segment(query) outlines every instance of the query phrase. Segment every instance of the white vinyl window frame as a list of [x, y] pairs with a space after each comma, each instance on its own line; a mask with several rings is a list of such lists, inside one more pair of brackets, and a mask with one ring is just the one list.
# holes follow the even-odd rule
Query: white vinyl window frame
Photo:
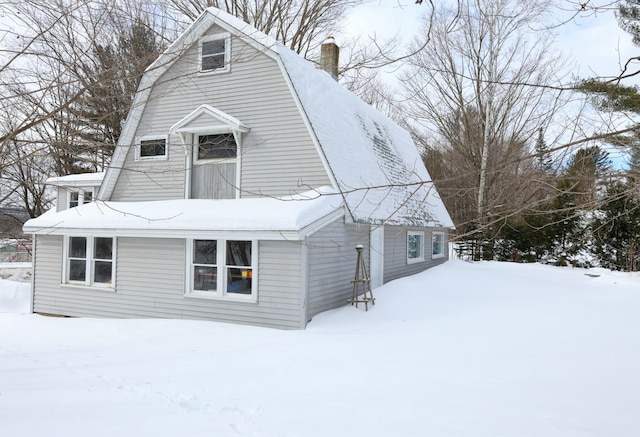
[[[198, 72], [202, 74], [211, 74], [228, 73], [231, 69], [231, 34], [227, 32], [219, 33], [206, 36], [200, 39], [198, 45]], [[215, 42], [216, 41], [224, 41], [224, 48], [221, 52], [206, 53], [203, 49], [205, 43]], [[224, 56], [223, 67], [205, 69], [204, 65], [208, 57], [218, 57], [220, 56]]]
[[425, 235], [423, 231], [407, 231], [407, 263], [409, 264], [421, 262], [425, 261], [424, 251], [425, 241], [424, 235]]
[[[64, 237], [63, 242], [63, 255], [62, 276], [61, 281], [63, 286], [74, 286], [87, 287], [115, 291], [116, 281], [116, 264], [117, 238], [113, 237], [107, 237], [80, 235], [69, 235]], [[96, 281], [96, 263], [110, 263], [111, 267], [110, 281]], [[111, 252], [110, 257], [106, 257], [99, 255], [95, 255], [99, 239], [111, 240]], [[84, 261], [84, 279], [81, 280], [72, 278], [71, 267], [71, 263], [74, 262], [78, 263]], [[71, 253], [72, 239], [85, 240], [85, 249], [84, 256], [79, 256]]]
[[[190, 297], [225, 300], [243, 302], [257, 302], [258, 266], [258, 240], [238, 238], [232, 239], [207, 239], [211, 241], [216, 241], [217, 247], [216, 260], [216, 264], [204, 264], [196, 263], [194, 259], [194, 249], [196, 240], [208, 240], [205, 238], [187, 239], [186, 250], [186, 271], [185, 296]], [[251, 265], [244, 268], [230, 264], [227, 254], [227, 241], [239, 241], [251, 243]], [[251, 287], [251, 294], [246, 294], [236, 293], [228, 291], [228, 283], [227, 270], [229, 269], [250, 271]], [[194, 286], [195, 272], [196, 267], [216, 267], [216, 290], [196, 290]]]
[[93, 201], [95, 197], [95, 188], [91, 187], [80, 187], [76, 188], [69, 188], [67, 191], [67, 209], [83, 205], [89, 203]]
[[[222, 130], [218, 129], [211, 131], [206, 131], [195, 133], [193, 136], [193, 160], [194, 164], [221, 163], [233, 163], [237, 161], [240, 153], [240, 144], [241, 134], [226, 128]], [[199, 158], [200, 146], [200, 138], [208, 136], [216, 136], [218, 135], [228, 135], [232, 136], [235, 143], [235, 155], [227, 157], [207, 158]]]
[[444, 232], [438, 231], [432, 231], [432, 259], [442, 258], [445, 256], [444, 247]]
[[[167, 160], [169, 156], [169, 140], [168, 135], [147, 135], [142, 137], [136, 138], [135, 147], [135, 161], [148, 161], [163, 160]], [[164, 141], [164, 154], [160, 155], [142, 156], [142, 143], [148, 141]]]

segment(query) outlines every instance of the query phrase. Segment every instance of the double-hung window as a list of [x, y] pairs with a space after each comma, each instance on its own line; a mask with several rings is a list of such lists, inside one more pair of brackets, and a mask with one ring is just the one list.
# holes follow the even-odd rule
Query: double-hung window
[[69, 191], [68, 203], [68, 207], [71, 208], [79, 206], [84, 204], [89, 203], [93, 200], [93, 190], [86, 190], [80, 189], [78, 190]]
[[66, 238], [65, 251], [65, 265], [63, 282], [70, 284], [92, 286], [113, 287], [113, 280], [115, 260], [115, 252], [114, 239], [110, 237], [96, 237], [70, 236]]
[[444, 232], [434, 231], [432, 234], [432, 258], [440, 258], [444, 257]]
[[407, 231], [407, 263], [413, 263], [420, 262], [425, 260], [424, 255], [424, 232], [418, 231]]
[[190, 241], [190, 288], [188, 293], [196, 296], [244, 299], [254, 300], [256, 295], [255, 268], [257, 256], [254, 242], [242, 240], [202, 240]]
[[200, 40], [200, 72], [220, 72], [229, 71], [230, 67], [230, 34], [226, 33], [207, 36]]

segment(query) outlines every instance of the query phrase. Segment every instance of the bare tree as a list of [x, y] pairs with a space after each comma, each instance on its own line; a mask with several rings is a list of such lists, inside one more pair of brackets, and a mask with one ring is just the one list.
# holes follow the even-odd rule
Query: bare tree
[[531, 170], [535, 168], [535, 160], [529, 156], [541, 128], [546, 129], [562, 102], [562, 91], [557, 89], [562, 64], [553, 49], [551, 35], [543, 31], [533, 31], [538, 20], [545, 15], [546, 3], [540, 1], [524, 2], [509, 0], [470, 0], [460, 2], [455, 10], [441, 8], [425, 28], [430, 38], [429, 45], [410, 60], [411, 69], [403, 77], [411, 114], [418, 126], [418, 136], [430, 139], [424, 142], [439, 149], [447, 160], [448, 182], [455, 189], [464, 191], [468, 199], [467, 216], [458, 218], [457, 224], [464, 228], [470, 224], [481, 229], [487, 224], [488, 217], [500, 210], [514, 209], [513, 202], [526, 201], [530, 195], [526, 188], [531, 186]]

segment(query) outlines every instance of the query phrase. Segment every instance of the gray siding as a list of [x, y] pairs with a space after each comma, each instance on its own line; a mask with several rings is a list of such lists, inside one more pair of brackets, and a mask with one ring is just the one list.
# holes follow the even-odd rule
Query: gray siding
[[258, 282], [258, 303], [253, 303], [185, 297], [185, 241], [180, 239], [134, 238], [117, 238], [116, 291], [61, 286], [62, 236], [37, 236], [38, 250], [36, 255], [38, 268], [35, 283], [34, 311], [71, 316], [131, 318], [148, 317], [197, 319], [248, 324], [288, 329], [303, 328], [305, 322], [301, 305], [302, 300], [300, 272], [301, 246], [293, 243], [264, 241], [259, 243], [259, 265], [256, 271]]
[[[164, 160], [135, 160], [135, 144], [129, 149], [125, 163], [115, 186], [111, 199], [115, 201], [137, 201], [179, 199], [185, 198], [185, 149], [181, 144], [177, 136], [170, 136], [170, 143], [167, 147], [168, 159]], [[166, 134], [168, 128], [164, 131], [157, 131], [156, 134], [161, 135]]]
[[62, 211], [66, 209], [67, 209], [68, 196], [68, 192], [67, 188], [61, 187], [57, 187], [57, 195], [56, 210], [58, 211]]
[[369, 239], [368, 235], [369, 227], [365, 225], [346, 225], [341, 220], [322, 229], [307, 240], [308, 254], [308, 281], [309, 295], [308, 312], [309, 318], [323, 311], [345, 305], [352, 296], [354, 286], [351, 282], [355, 276], [355, 269], [357, 257], [355, 246], [361, 243], [364, 247], [363, 254], [367, 270], [369, 266]]
[[[413, 228], [394, 226], [386, 226], [384, 230], [384, 283], [401, 277], [417, 273], [446, 261], [448, 256], [447, 246], [448, 242], [448, 234], [446, 229], [417, 228]], [[407, 259], [407, 231], [423, 231], [425, 239], [424, 251], [425, 257], [425, 261], [408, 264]], [[433, 259], [431, 255], [432, 253], [432, 231], [440, 231], [444, 232], [444, 257]]]
[[[151, 92], [135, 136], [166, 134], [172, 126], [203, 104], [208, 104], [238, 119], [252, 130], [243, 136], [241, 155], [241, 182], [242, 196], [251, 197], [259, 194], [280, 195], [302, 190], [298, 187], [315, 187], [331, 184], [329, 179], [277, 62], [237, 39], [232, 37], [232, 65], [229, 73], [209, 74], [197, 74], [198, 58], [198, 47], [195, 43], [156, 83]], [[184, 197], [184, 150], [179, 136], [175, 135], [170, 138], [171, 147], [168, 161], [135, 161], [134, 148], [130, 150], [111, 200], [150, 200]], [[208, 33], [219, 32], [214, 26]]]

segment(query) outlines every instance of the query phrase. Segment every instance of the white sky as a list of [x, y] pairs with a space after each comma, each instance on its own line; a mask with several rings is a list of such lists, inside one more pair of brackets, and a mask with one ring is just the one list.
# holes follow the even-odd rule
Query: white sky
[[[550, 27], [566, 20], [566, 24], [557, 27], [557, 36], [558, 48], [575, 67], [570, 73], [575, 76], [584, 77], [617, 75], [621, 66], [627, 58], [638, 55], [640, 48], [634, 47], [628, 34], [620, 29], [612, 11], [603, 12], [586, 16], [579, 16], [567, 22], [572, 14], [557, 8], [553, 13], [553, 18], [549, 23]], [[389, 36], [398, 35], [405, 44], [417, 31], [424, 16], [430, 10], [426, 4], [416, 5], [414, 0], [378, 0], [355, 9], [344, 26], [345, 34]], [[557, 5], [570, 6], [567, 0], [561, 0]]]

